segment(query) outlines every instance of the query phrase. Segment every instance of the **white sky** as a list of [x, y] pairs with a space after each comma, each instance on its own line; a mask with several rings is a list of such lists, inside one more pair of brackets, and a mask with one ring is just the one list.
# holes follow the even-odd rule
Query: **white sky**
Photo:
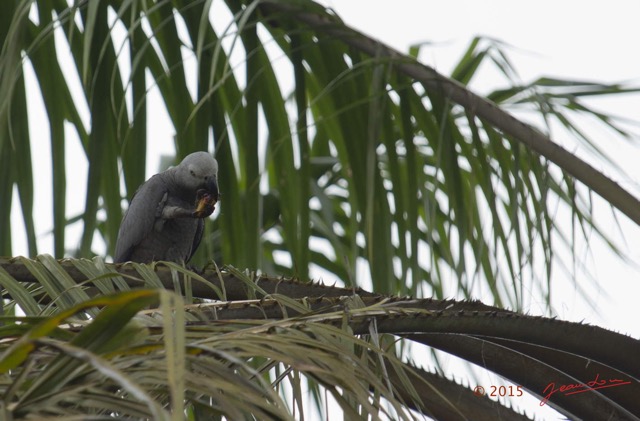
[[[637, 53], [640, 36], [640, 2], [624, 0], [611, 0], [607, 2], [586, 2], [577, 0], [524, 2], [509, 0], [476, 1], [472, 0], [433, 1], [429, 0], [328, 0], [321, 3], [333, 7], [346, 23], [406, 53], [410, 44], [428, 42], [437, 43], [423, 48], [420, 59], [446, 75], [474, 36], [482, 35], [502, 40], [513, 46], [509, 56], [525, 82], [541, 76], [547, 76], [614, 83], [628, 80], [640, 86], [640, 57]], [[621, 263], [599, 244], [592, 244], [592, 254], [580, 251], [578, 263], [590, 267], [599, 283], [599, 288], [590, 290], [590, 298], [595, 304], [595, 310], [586, 306], [570, 282], [561, 276], [555, 278], [554, 303], [562, 319], [592, 323], [640, 338], [640, 324], [635, 314], [640, 293], [640, 270]], [[616, 181], [638, 194], [640, 149], [613, 140], [606, 132], [597, 132], [599, 142], [627, 172], [628, 177], [615, 176]], [[52, 229], [50, 192], [36, 193], [37, 232], [41, 237], [39, 253], [53, 253], [52, 239], [46, 233]], [[43, 123], [31, 127], [42, 140], [42, 147], [34, 148], [34, 160], [43, 164], [36, 166], [36, 183], [50, 184], [50, 152], [48, 148], [48, 128]], [[594, 103], [604, 111], [640, 120], [640, 94], [614, 99], [603, 98]], [[627, 242], [623, 249], [635, 262], [640, 262], [640, 229], [622, 215], [619, 219]], [[496, 87], [502, 81], [489, 71], [471, 85], [480, 93]], [[86, 178], [69, 171], [68, 196], [84, 190]], [[161, 140], [165, 153], [170, 147], [171, 135], [165, 127], [150, 126], [150, 135], [159, 139], [164, 135], [167, 139]], [[19, 229], [14, 232], [14, 255], [27, 255], [24, 239]], [[615, 225], [601, 205], [595, 217], [600, 217], [606, 230], [616, 232]], [[148, 171], [155, 172], [158, 157], [149, 155]], [[74, 204], [70, 201], [70, 214], [81, 213], [83, 202]], [[45, 121], [37, 105], [33, 109], [34, 121]], [[70, 154], [80, 154], [79, 146], [70, 141]], [[69, 236], [80, 235], [80, 226], [67, 231]], [[20, 225], [19, 208], [14, 206], [14, 221]], [[85, 164], [77, 160], [78, 172], [86, 174]], [[540, 307], [529, 309], [533, 313], [542, 313]], [[590, 159], [597, 168], [603, 168], [598, 162]]]

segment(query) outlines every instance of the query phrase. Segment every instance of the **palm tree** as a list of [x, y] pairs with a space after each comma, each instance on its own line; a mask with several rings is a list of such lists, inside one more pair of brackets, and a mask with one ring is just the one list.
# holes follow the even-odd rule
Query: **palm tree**
[[[602, 329], [519, 314], [527, 305], [522, 291], [537, 290], [550, 308], [551, 269], [557, 253], [572, 252], [571, 237], [591, 230], [609, 242], [594, 220], [589, 195], [592, 190], [634, 221], [640, 223], [640, 204], [632, 195], [548, 138], [549, 126], [530, 127], [507, 112], [535, 112], [580, 134], [567, 116], [576, 113], [592, 115], [625, 136], [615, 120], [583, 105], [583, 96], [632, 92], [629, 87], [547, 79], [520, 84], [499, 42], [476, 38], [448, 77], [349, 28], [336, 16], [311, 1], [75, 1], [8, 1], [2, 4], [0, 75], [0, 201], [0, 255], [11, 256], [11, 199], [17, 186], [31, 257], [1, 260], [0, 278], [8, 317], [1, 329], [3, 411], [7, 417], [126, 417], [161, 419], [258, 418], [301, 418], [323, 408], [329, 396], [347, 417], [411, 418], [420, 412], [437, 419], [515, 417], [520, 415], [411, 362], [411, 349], [425, 345], [488, 368], [542, 399], [569, 417], [598, 416], [637, 419], [640, 409], [632, 397], [639, 392], [638, 341]], [[195, 263], [209, 268], [197, 274], [173, 264], [112, 266], [95, 255], [112, 253], [125, 199], [130, 198], [146, 176], [146, 151], [155, 147], [147, 132], [154, 120], [148, 92], [157, 90], [175, 131], [175, 161], [195, 150], [213, 150], [220, 164], [221, 212], [210, 222]], [[33, 68], [46, 110], [51, 135], [54, 257], [74, 256], [67, 262], [39, 254], [34, 225], [34, 165], [24, 72], [28, 62]], [[89, 165], [84, 212], [68, 216], [66, 151], [76, 136]], [[504, 74], [506, 85], [481, 98], [465, 87], [484, 62], [494, 63]], [[551, 378], [557, 385], [586, 384], [596, 376], [611, 387], [570, 397], [544, 391]], [[491, 292], [491, 305], [471, 301], [445, 302], [444, 281], [454, 279], [461, 297], [472, 299], [480, 288]], [[347, 289], [308, 284], [311, 267], [342, 280]], [[84, 229], [79, 244], [73, 246], [65, 230], [80, 220]], [[555, 220], [552, 211], [558, 206], [571, 210], [570, 221]], [[223, 23], [211, 17], [214, 6], [231, 17]], [[611, 343], [611, 349], [593, 349], [592, 342]], [[141, 285], [177, 290], [135, 289]], [[355, 288], [370, 284], [375, 294]], [[68, 50], [68, 63], [57, 60]], [[534, 269], [542, 261], [543, 276]]]

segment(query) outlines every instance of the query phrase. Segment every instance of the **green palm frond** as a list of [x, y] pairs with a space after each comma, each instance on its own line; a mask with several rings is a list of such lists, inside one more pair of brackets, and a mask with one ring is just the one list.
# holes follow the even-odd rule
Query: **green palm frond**
[[[307, 278], [311, 262], [346, 282], [359, 284], [359, 279], [369, 273], [375, 291], [443, 296], [442, 282], [453, 277], [461, 296], [472, 297], [479, 281], [489, 288], [497, 305], [524, 308], [523, 291], [540, 285], [549, 303], [548, 279], [530, 271], [534, 260], [543, 260], [548, 278], [554, 259], [554, 245], [565, 233], [559, 229], [550, 204], [557, 202], [572, 209], [575, 224], [583, 231], [597, 229], [590, 206], [583, 204], [567, 174], [574, 174], [596, 192], [613, 191], [599, 173], [582, 176], [574, 171], [587, 165], [573, 156], [545, 153], [548, 139], [465, 88], [487, 59], [501, 70], [509, 87], [497, 89], [487, 97], [508, 109], [529, 110], [560, 121], [585, 141], [589, 141], [567, 117], [572, 112], [593, 115], [608, 127], [617, 128], [611, 117], [580, 104], [585, 95], [620, 94], [635, 90], [627, 86], [590, 84], [546, 78], [522, 85], [501, 44], [475, 39], [448, 78], [359, 34], [312, 2], [227, 2], [231, 22], [210, 24], [211, 2], [81, 2], [71, 7], [63, 2], [11, 2], [6, 10], [16, 16], [4, 36], [1, 120], [0, 154], [6, 162], [33, 162], [28, 148], [22, 67], [27, 60], [33, 64], [49, 119], [53, 170], [54, 255], [92, 255], [96, 251], [95, 233], [112, 249], [122, 214], [121, 185], [128, 199], [145, 178], [145, 155], [152, 139], [147, 140], [147, 124], [154, 124], [147, 99], [151, 89], [158, 89], [175, 131], [176, 160], [194, 150], [211, 149], [210, 134], [221, 169], [222, 211], [209, 227], [196, 261], [203, 263], [213, 256], [218, 262]], [[76, 130], [89, 165], [81, 241], [73, 247], [65, 235], [67, 225], [65, 145], [73, 139], [66, 125]], [[17, 185], [31, 255], [37, 254], [33, 217], [34, 186], [29, 165], [14, 167], [3, 181], [2, 203], [10, 203], [13, 184]], [[73, 61], [63, 67], [56, 57], [62, 49], [69, 49]], [[293, 71], [293, 88], [281, 75], [288, 64]], [[74, 92], [72, 72], [82, 82], [82, 92]], [[79, 116], [87, 110], [92, 117], [88, 128]], [[3, 217], [3, 232], [11, 232], [8, 214]], [[552, 160], [568, 173], [550, 170]], [[0, 254], [11, 255], [8, 241]], [[609, 197], [613, 206], [629, 209]], [[276, 255], [288, 255], [285, 265]], [[16, 48], [25, 55], [16, 60]], [[506, 256], [499, 265], [494, 256]], [[231, 61], [240, 54], [245, 62]], [[265, 133], [257, 130], [264, 120]]]
[[[575, 257], [576, 238], [596, 236], [625, 258], [595, 219], [591, 196], [595, 192], [634, 221], [640, 221], [638, 199], [589, 164], [552, 141], [560, 128], [610, 174], [619, 170], [581, 123], [585, 117], [622, 140], [633, 137], [629, 124], [590, 106], [588, 98], [639, 92], [637, 86], [566, 80], [546, 76], [522, 82], [503, 42], [475, 37], [447, 77], [418, 62], [419, 46], [406, 56], [352, 29], [331, 11], [309, 0], [75, 1], [6, 0], [0, 10], [0, 256], [12, 256], [14, 237], [23, 230], [31, 258], [0, 259], [0, 280], [6, 317], [1, 327], [4, 406], [15, 417], [81, 417], [85, 414], [161, 419], [246, 418], [301, 418], [309, 408], [305, 386], [322, 412], [325, 399], [314, 385], [321, 385], [347, 417], [413, 418], [418, 410], [440, 419], [466, 414], [518, 416], [512, 411], [473, 397], [468, 389], [407, 363], [408, 343], [426, 344], [495, 371], [539, 396], [550, 375], [567, 384], [588, 381], [594, 372], [575, 369], [590, 364], [602, 373], [629, 378], [632, 385], [549, 402], [567, 416], [633, 417], [639, 410], [626, 393], [637, 390], [638, 373], [623, 364], [637, 349], [637, 343], [596, 328], [522, 316], [502, 309], [526, 310], [536, 298], [551, 312], [552, 269], [566, 252]], [[214, 152], [220, 165], [220, 212], [208, 224], [194, 264], [216, 263], [197, 275], [175, 264], [109, 266], [102, 259], [57, 261], [53, 258], [111, 255], [126, 202], [147, 176], [147, 155], [158, 152], [148, 128], [159, 124], [164, 111], [173, 129], [175, 156], [165, 157], [163, 167], [198, 149]], [[51, 191], [53, 249], [46, 251], [36, 229], [43, 191]], [[620, 356], [590, 354], [587, 340], [566, 342], [567, 332], [619, 343]], [[483, 97], [473, 93], [475, 80], [490, 65], [504, 78], [499, 86], [483, 87]], [[52, 173], [45, 180], [33, 180], [39, 166], [33, 149], [50, 148]], [[31, 112], [34, 95], [42, 98], [47, 121], [35, 122]], [[490, 304], [441, 301], [450, 295], [469, 300], [488, 290]], [[307, 282], [317, 272], [346, 286], [340, 289]], [[86, 177], [87, 192], [68, 191], [69, 179]], [[172, 288], [173, 292], [137, 292], [137, 288]], [[87, 174], [76, 173], [76, 163], [88, 162]], [[76, 223], [83, 226], [79, 239], [69, 234]], [[525, 361], [527, 370], [513, 370], [513, 361]], [[434, 301], [402, 299], [396, 296], [433, 297]], [[69, 214], [75, 202], [83, 202], [80, 214]], [[32, 128], [48, 125], [48, 139]], [[10, 218], [19, 205], [22, 225]], [[537, 370], [542, 374], [534, 380], [520, 376]], [[37, 84], [26, 86], [31, 69]], [[74, 144], [83, 156], [69, 156]], [[451, 405], [456, 394], [469, 397]]]

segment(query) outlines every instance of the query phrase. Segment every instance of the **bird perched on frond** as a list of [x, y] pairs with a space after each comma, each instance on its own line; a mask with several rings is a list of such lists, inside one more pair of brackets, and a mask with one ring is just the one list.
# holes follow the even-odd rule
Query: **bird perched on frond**
[[129, 261], [144, 263], [161, 260], [182, 263], [188, 262], [195, 252], [201, 240], [204, 227], [204, 219], [212, 213], [219, 198], [218, 181], [218, 163], [209, 152], [195, 152], [185, 157], [180, 164], [152, 177], [139, 187], [133, 197], [120, 226], [114, 257], [114, 263]]

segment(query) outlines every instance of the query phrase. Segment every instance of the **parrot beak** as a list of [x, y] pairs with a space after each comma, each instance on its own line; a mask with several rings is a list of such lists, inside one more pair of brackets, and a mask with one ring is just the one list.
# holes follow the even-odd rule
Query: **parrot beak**
[[217, 181], [215, 178], [211, 178], [207, 183], [206, 189], [209, 194], [210, 194], [216, 203], [219, 199], [219, 192], [218, 188]]

